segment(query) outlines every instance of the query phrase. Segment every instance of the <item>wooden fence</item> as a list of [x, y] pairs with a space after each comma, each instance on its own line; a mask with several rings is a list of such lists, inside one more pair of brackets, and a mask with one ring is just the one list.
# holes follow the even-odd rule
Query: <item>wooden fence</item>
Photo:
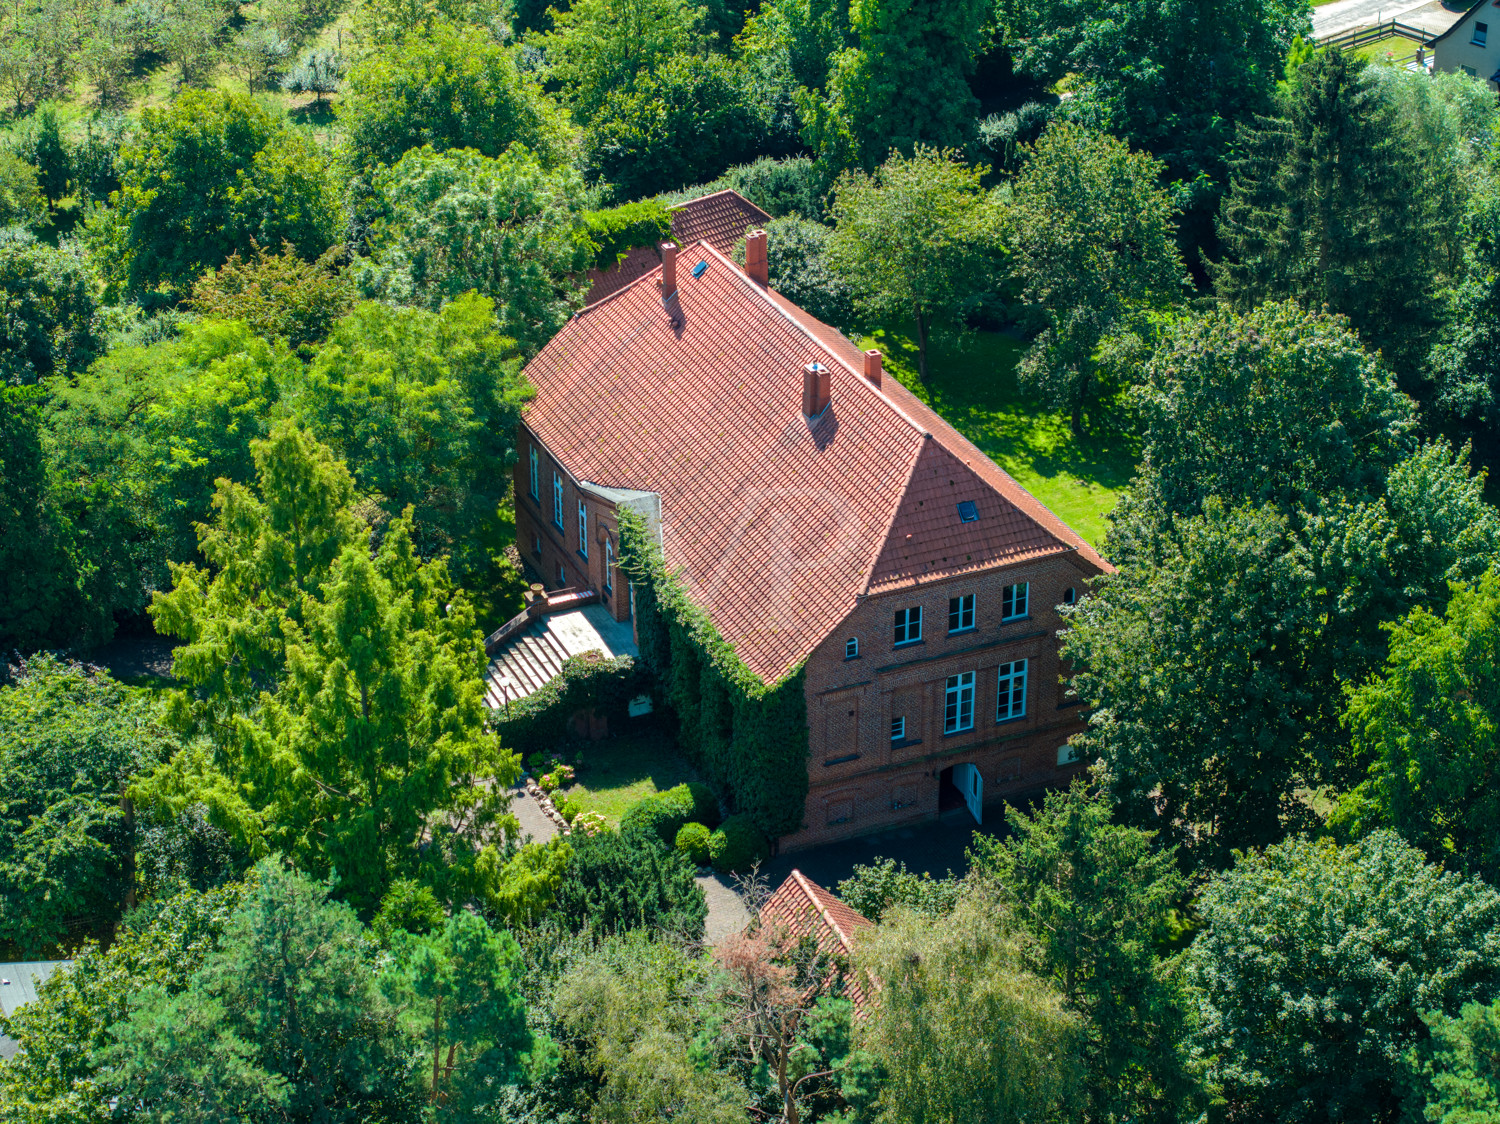
[[1322, 37], [1318, 40], [1319, 46], [1336, 46], [1346, 50], [1353, 49], [1389, 38], [1398, 37], [1414, 41], [1420, 45], [1430, 46], [1435, 36], [1422, 28], [1408, 25], [1393, 19], [1384, 22]]

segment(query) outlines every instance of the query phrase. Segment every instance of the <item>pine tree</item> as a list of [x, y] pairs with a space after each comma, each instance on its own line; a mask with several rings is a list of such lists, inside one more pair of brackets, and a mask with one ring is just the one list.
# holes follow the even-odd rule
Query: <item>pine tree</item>
[[1315, 310], [1323, 306], [1346, 317], [1370, 346], [1382, 348], [1399, 369], [1408, 368], [1421, 351], [1414, 342], [1433, 318], [1435, 275], [1423, 249], [1430, 233], [1428, 210], [1414, 203], [1417, 190], [1391, 109], [1366, 80], [1364, 61], [1327, 48], [1296, 61], [1279, 94], [1280, 113], [1240, 132], [1244, 154], [1234, 162], [1230, 189], [1217, 226], [1226, 257], [1209, 267], [1219, 295], [1241, 311], [1268, 299], [1292, 297]]

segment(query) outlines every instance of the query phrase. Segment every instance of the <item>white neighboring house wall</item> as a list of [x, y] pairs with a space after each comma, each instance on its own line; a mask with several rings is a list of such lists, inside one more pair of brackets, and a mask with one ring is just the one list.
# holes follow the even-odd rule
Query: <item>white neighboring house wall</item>
[[1500, 70], [1500, 0], [1480, 0], [1456, 23], [1433, 43], [1434, 69], [1446, 71], [1458, 71], [1489, 81], [1492, 89], [1500, 89], [1492, 79]]

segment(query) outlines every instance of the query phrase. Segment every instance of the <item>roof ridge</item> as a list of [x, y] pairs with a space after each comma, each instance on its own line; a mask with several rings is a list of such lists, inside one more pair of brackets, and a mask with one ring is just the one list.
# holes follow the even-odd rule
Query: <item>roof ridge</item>
[[816, 891], [823, 889], [803, 875], [799, 869], [793, 868], [792, 877], [796, 879], [800, 887], [818, 910], [824, 920], [836, 934], [842, 946], [847, 950], [852, 948], [852, 935], [846, 933], [835, 919]]
[[698, 196], [667, 206], [667, 212], [681, 209], [693, 204], [725, 195], [734, 195], [769, 221], [774, 217], [734, 188], [724, 188], [717, 191]]

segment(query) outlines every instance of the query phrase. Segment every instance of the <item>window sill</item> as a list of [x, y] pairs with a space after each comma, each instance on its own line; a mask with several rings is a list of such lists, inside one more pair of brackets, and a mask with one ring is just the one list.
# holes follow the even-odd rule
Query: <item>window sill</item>
[[943, 738], [951, 738], [973, 733], [975, 728], [972, 724], [971, 726], [951, 731], [944, 731]]
[[1082, 705], [1082, 698], [1074, 698], [1076, 699], [1066, 700], [1058, 704], [1057, 709], [1059, 710], [1070, 709]]
[[860, 759], [862, 754], [855, 753], [824, 760], [823, 767], [831, 767], [855, 761]]
[[951, 637], [972, 633], [977, 631], [977, 626], [970, 626], [960, 629], [952, 629], [948, 630], [947, 635]]
[[605, 600], [611, 599], [613, 594], [613, 587], [607, 584], [603, 586], [603, 596]]
[[1031, 615], [1029, 612], [1027, 614], [1001, 618], [1001, 625], [1032, 620]]
[[565, 530], [564, 525], [555, 521], [553, 521], [551, 525], [555, 528], [554, 529], [561, 533]]
[[922, 745], [923, 739], [917, 738], [913, 739], [907, 738], [897, 740], [893, 739], [890, 743], [891, 749], [902, 749]]
[[913, 640], [908, 640], [893, 644], [893, 650], [903, 650], [909, 648], [925, 645], [925, 640], [920, 638]]
[[845, 663], [852, 662], [862, 658], [861, 654], [855, 654], [853, 655], [847, 655], [843, 658]]
[[1002, 725], [1013, 724], [1024, 720], [1028, 716], [1023, 713], [1018, 715], [1002, 718], [997, 718], [996, 725]]
[[587, 562], [589, 556], [585, 552], [579, 551], [575, 551], [575, 553], [582, 561]]

